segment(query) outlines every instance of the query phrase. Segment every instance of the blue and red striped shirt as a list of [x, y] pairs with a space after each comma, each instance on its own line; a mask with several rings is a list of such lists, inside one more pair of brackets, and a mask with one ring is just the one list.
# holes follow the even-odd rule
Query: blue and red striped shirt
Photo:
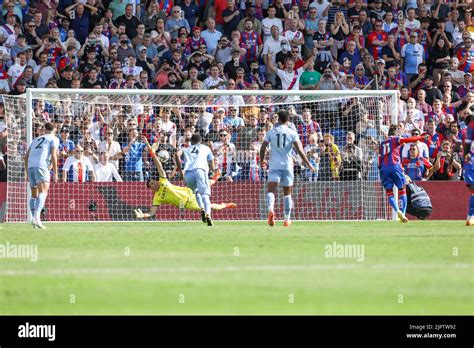
[[250, 32], [245, 31], [241, 33], [241, 41], [240, 39], [241, 44], [246, 50], [244, 57], [243, 56], [244, 61], [248, 62], [257, 61], [258, 57], [257, 58], [258, 50], [258, 46], [262, 45], [262, 41], [260, 37], [257, 32], [254, 31]]
[[383, 47], [382, 46], [374, 45], [371, 43], [375, 40], [383, 41], [387, 41], [387, 33], [383, 32], [384, 31], [376, 32], [374, 31], [368, 35], [368, 38], [369, 50], [375, 60], [379, 59], [377, 58], [382, 58], [382, 51]]

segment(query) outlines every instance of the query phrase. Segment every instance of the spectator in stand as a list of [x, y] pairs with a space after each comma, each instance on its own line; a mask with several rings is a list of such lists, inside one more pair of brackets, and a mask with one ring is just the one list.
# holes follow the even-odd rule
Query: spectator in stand
[[109, 162], [109, 154], [106, 152], [101, 152], [99, 155], [99, 163], [95, 165], [95, 170], [96, 182], [112, 182], [114, 178], [116, 182], [122, 182], [122, 179], [120, 175], [117, 170], [117, 167], [113, 164]]
[[441, 91], [443, 95], [447, 93], [450, 95], [452, 103], [453, 102], [457, 102], [461, 99], [459, 95], [455, 89], [453, 89], [453, 85], [452, 82], [448, 81], [445, 81], [441, 87]]
[[343, 63], [344, 59], [349, 58], [351, 62], [351, 69], [355, 71], [356, 67], [361, 63], [362, 63], [362, 59], [359, 52], [356, 48], [356, 44], [355, 41], [350, 40], [352, 41], [346, 41], [346, 50], [341, 54], [339, 59], [339, 63]]
[[394, 64], [401, 61], [401, 57], [399, 51], [398, 53], [395, 47], [395, 38], [393, 34], [388, 34], [387, 37], [387, 45], [382, 48], [382, 57], [386, 63], [386, 68], [388, 69], [393, 66], [394, 66]]
[[57, 78], [59, 77], [54, 60], [48, 57], [48, 52], [42, 52], [39, 56], [40, 64], [34, 68], [34, 77], [36, 84], [38, 88], [44, 88], [47, 82], [52, 78]]
[[[344, 38], [349, 34], [350, 30], [349, 25], [346, 21], [346, 17], [342, 11], [335, 13], [334, 23], [330, 24], [332, 38], [335, 45], [331, 46], [331, 50], [333, 57], [337, 60], [341, 55], [343, 51], [344, 47]], [[354, 47], [355, 49], [355, 44]]]
[[[285, 62], [285, 70], [280, 69], [275, 66], [271, 63], [267, 68], [277, 73], [282, 82], [282, 90], [299, 90], [299, 82], [301, 75], [304, 71], [306, 67], [310, 65], [314, 65], [314, 60], [317, 54], [317, 50], [318, 49], [314, 48], [312, 53], [306, 61], [303, 66], [295, 70], [295, 61], [291, 58], [287, 58]], [[269, 62], [271, 62], [271, 56], [269, 53]]]
[[313, 36], [313, 43], [314, 47], [318, 49], [318, 59], [319, 59], [325, 62], [332, 62], [332, 56], [330, 53], [331, 48], [334, 43], [333, 39], [330, 33], [326, 29], [326, 21], [321, 19], [318, 23], [318, 27], [316, 31]]
[[124, 89], [126, 85], [126, 81], [123, 76], [123, 72], [122, 68], [116, 68], [114, 71], [114, 77], [111, 81], [109, 87], [109, 89]]
[[459, 93], [460, 98], [464, 98], [467, 94], [469, 92], [474, 90], [474, 86], [472, 83], [472, 74], [469, 72], [468, 72], [464, 74], [464, 79], [463, 84], [458, 87], [457, 89], [458, 95]]
[[233, 179], [237, 174], [234, 162], [235, 160], [236, 152], [235, 145], [230, 142], [231, 137], [229, 133], [223, 130], [219, 134], [219, 139], [220, 141], [213, 143], [212, 148], [213, 153], [216, 158], [217, 166], [221, 170], [222, 176], [222, 180], [229, 182], [235, 181]]
[[74, 182], [81, 183], [90, 181], [91, 182], [95, 182], [95, 176], [94, 169], [92, 164], [88, 158], [84, 156], [84, 150], [82, 146], [78, 145], [74, 150], [74, 155], [67, 158], [63, 166], [62, 177], [62, 182]]
[[98, 148], [99, 154], [106, 153], [108, 162], [115, 166], [117, 170], [119, 167], [119, 160], [123, 157], [121, 148], [120, 144], [116, 141], [114, 141], [114, 130], [111, 128], [107, 128], [105, 135], [105, 139], [99, 143]]
[[142, 23], [138, 23], [138, 24], [136, 27], [136, 35], [134, 36], [130, 36], [132, 39], [132, 46], [135, 48], [143, 44], [144, 40], [145, 29], [145, 25]]
[[432, 173], [430, 169], [434, 166], [425, 158], [420, 156], [418, 146], [416, 143], [411, 143], [404, 145], [409, 147], [409, 155], [401, 161], [404, 168], [405, 175], [406, 175], [413, 181], [425, 180], [429, 178]]
[[438, 151], [440, 147], [442, 138], [442, 135], [436, 132], [436, 123], [435, 119], [431, 118], [426, 122], [426, 131], [425, 135], [429, 135], [429, 140], [427, 141], [428, 149], [429, 147], [430, 160], [433, 164], [435, 158], [438, 154]]
[[418, 73], [416, 77], [416, 75], [411, 77], [409, 84], [410, 90], [414, 93], [415, 93], [420, 89], [421, 89], [425, 86], [427, 78], [428, 79], [434, 79], [430, 76], [427, 76], [428, 72], [427, 65], [424, 63], [420, 63], [417, 69]]
[[361, 28], [361, 33], [365, 36], [366, 36], [370, 33], [373, 32], [374, 29], [371, 21], [369, 20], [367, 10], [364, 9], [359, 12], [359, 16], [358, 20], [359, 22], [358, 24]]
[[301, 122], [298, 122], [297, 129], [298, 134], [302, 143], [303, 147], [307, 145], [312, 134], [317, 133], [319, 138], [322, 138], [322, 132], [320, 127], [318, 123], [314, 120], [312, 120], [311, 109], [305, 108], [302, 113], [302, 118]]
[[[19, 52], [18, 55], [17, 59], [15, 60], [15, 64], [11, 65], [8, 69], [8, 78], [10, 87], [14, 89], [16, 84], [19, 79], [23, 78], [23, 72], [27, 65], [26, 56], [25, 52]], [[12, 58], [7, 55], [7, 54], [3, 54], [2, 57], [2, 64], [3, 62], [7, 62]]]
[[124, 177], [125, 181], [144, 181], [143, 166], [144, 158], [146, 158], [146, 146], [144, 142], [139, 141], [139, 132], [135, 129], [131, 129], [128, 134], [128, 141], [122, 145], [123, 152], [124, 156]]
[[464, 72], [460, 70], [458, 70], [459, 65], [459, 61], [458, 58], [454, 57], [450, 59], [449, 69], [445, 72], [451, 75], [452, 81], [453, 83], [458, 85], [464, 83]]
[[253, 28], [253, 21], [248, 18], [245, 21], [245, 30], [241, 34], [241, 38], [240, 45], [246, 49], [246, 53], [243, 58], [243, 61], [249, 66], [253, 61], [257, 61], [260, 56], [261, 52], [263, 48], [263, 43], [259, 35]]
[[438, 99], [442, 99], [442, 93], [438, 88], [433, 85], [433, 79], [429, 78], [425, 78], [425, 85], [423, 89], [425, 91], [426, 95], [426, 101], [429, 105], [433, 106], [434, 100]]
[[353, 144], [347, 144], [342, 154], [342, 158], [339, 176], [339, 180], [344, 181], [353, 181], [362, 179], [362, 173], [363, 167], [361, 158], [356, 155], [356, 146]]
[[309, 66], [306, 66], [305, 70], [301, 76], [300, 81], [300, 90], [311, 89], [315, 89], [315, 88], [321, 77], [320, 73], [314, 69], [314, 64], [310, 64]]
[[463, 41], [464, 43], [464, 47], [459, 48], [457, 51], [456, 55], [459, 61], [459, 70], [472, 73], [474, 72], [474, 47], [472, 47], [472, 41], [471, 37], [465, 37]]
[[354, 155], [356, 157], [361, 161], [363, 160], [363, 151], [360, 147], [355, 144], [356, 138], [356, 136], [354, 132], [350, 131], [346, 133], [346, 144], [343, 149], [344, 153], [348, 151], [348, 147], [349, 145], [353, 147]]
[[67, 127], [63, 127], [60, 132], [59, 144], [58, 151], [59, 154], [58, 159], [58, 169], [62, 174], [62, 168], [65, 161], [68, 157], [72, 155], [75, 148], [75, 145], [73, 141], [69, 139], [69, 130]]
[[214, 18], [208, 18], [206, 24], [207, 22], [207, 29], [205, 30], [201, 33], [201, 37], [204, 39], [207, 46], [207, 53], [209, 54], [213, 54], [216, 48], [218, 43], [222, 36], [222, 33], [216, 29], [216, 23]]
[[396, 71], [395, 67], [392, 67], [388, 69], [388, 73], [386, 77], [383, 77], [382, 84], [382, 88], [386, 89], [387, 90], [398, 90], [402, 88], [402, 82], [396, 78]]
[[219, 77], [219, 68], [217, 64], [213, 64], [210, 68], [210, 76], [203, 81], [203, 89], [211, 89], [215, 88], [222, 89], [222, 88], [225, 84], [223, 79]]
[[185, 27], [188, 34], [191, 32], [191, 28], [188, 22], [184, 17], [181, 9], [179, 6], [175, 6], [172, 10], [172, 14], [171, 18], [168, 19], [165, 24], [165, 30], [170, 33], [172, 38], [178, 38], [179, 29], [182, 27]]
[[[71, 20], [71, 29], [73, 29], [76, 37], [78, 41], [82, 44], [84, 43], [89, 33], [90, 17], [90, 12], [85, 11], [85, 6], [82, 2], [78, 2], [65, 9], [65, 13]], [[37, 17], [38, 13], [36, 13], [35, 16], [36, 32], [39, 37], [43, 37], [38, 32], [38, 25], [41, 19], [38, 21]]]
[[441, 143], [441, 151], [439, 151], [436, 157], [433, 167], [433, 176], [434, 180], [455, 180], [459, 177], [461, 170], [461, 164], [459, 158], [457, 154], [452, 152], [452, 149], [450, 141], [446, 140]]
[[355, 69], [355, 73], [354, 77], [356, 85], [357, 88], [362, 89], [366, 89], [366, 88], [370, 81], [366, 75], [365, 77], [365, 72], [364, 65], [362, 64], [358, 64]]
[[246, 16], [246, 17], [241, 20], [238, 25], [236, 29], [242, 32], [247, 29], [246, 28], [246, 21], [248, 20], [252, 21], [253, 26], [252, 28], [261, 38], [262, 36], [262, 25], [261, 21], [256, 18], [255, 19], [256, 11], [255, 6], [251, 5], [247, 7]]
[[[140, 67], [141, 69], [147, 73], [147, 77], [152, 76], [155, 74], [155, 69], [156, 69], [152, 59], [147, 56], [148, 49], [147, 47], [142, 45], [142, 46], [137, 47], [137, 52], [138, 50], [136, 61], [136, 67]], [[141, 70], [138, 75], [141, 76]]]
[[426, 92], [424, 89], [420, 89], [417, 94], [417, 96], [416, 109], [417, 109], [423, 113], [424, 119], [426, 119], [428, 115], [428, 113], [432, 111], [432, 109], [431, 105], [426, 102]]
[[[337, 180], [339, 177], [339, 171], [341, 166], [342, 160], [340, 151], [338, 147], [334, 142], [334, 135], [327, 133], [323, 137], [323, 145], [321, 148], [321, 156], [326, 156], [329, 161], [329, 165], [330, 173], [329, 180]], [[320, 175], [322, 168], [320, 163]]]
[[410, 34], [410, 41], [402, 47], [401, 51], [402, 63], [403, 70], [408, 76], [409, 80], [418, 73], [418, 65], [424, 61], [424, 50], [422, 46], [417, 42], [418, 38], [418, 34], [413, 30]]
[[446, 45], [443, 37], [439, 36], [437, 41], [431, 52], [430, 57], [433, 62], [432, 66], [433, 70], [434, 85], [437, 86], [441, 78], [442, 73], [448, 69], [451, 59], [447, 45]]

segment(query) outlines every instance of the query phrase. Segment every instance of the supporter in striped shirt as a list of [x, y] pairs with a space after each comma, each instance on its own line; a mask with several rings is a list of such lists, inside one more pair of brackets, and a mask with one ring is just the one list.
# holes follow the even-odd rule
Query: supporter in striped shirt
[[317, 133], [319, 136], [319, 138], [322, 138], [322, 132], [318, 122], [312, 120], [311, 109], [305, 108], [302, 113], [302, 122], [299, 123], [297, 127], [297, 131], [303, 146], [304, 147], [309, 144], [309, 139], [312, 134]]
[[253, 21], [247, 18], [245, 21], [245, 31], [241, 32], [240, 44], [247, 50], [243, 58], [244, 61], [249, 67], [252, 62], [259, 60], [260, 55], [263, 48], [263, 43], [260, 37], [257, 32], [253, 28]]
[[412, 180], [414, 181], [426, 179], [429, 175], [429, 171], [432, 167], [432, 165], [427, 159], [420, 156], [418, 146], [416, 143], [411, 143], [409, 150], [409, 157], [402, 160], [402, 166], [403, 164], [405, 174]]

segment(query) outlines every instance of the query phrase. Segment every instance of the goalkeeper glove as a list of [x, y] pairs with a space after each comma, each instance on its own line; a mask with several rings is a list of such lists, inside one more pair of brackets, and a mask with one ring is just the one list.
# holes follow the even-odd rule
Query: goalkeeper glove
[[209, 177], [211, 181], [211, 185], [218, 181], [218, 180], [221, 176], [221, 172], [219, 169], [214, 172], [212, 171], [209, 172]]
[[142, 209], [135, 209], [134, 212], [136, 216], [137, 219], [141, 219], [144, 218], [144, 215], [142, 211], [140, 210]]

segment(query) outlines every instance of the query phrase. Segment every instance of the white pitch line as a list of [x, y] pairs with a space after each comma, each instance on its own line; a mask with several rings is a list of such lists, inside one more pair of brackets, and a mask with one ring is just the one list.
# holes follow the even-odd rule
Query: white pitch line
[[464, 268], [469, 269], [474, 267], [473, 263], [459, 263], [450, 265], [440, 264], [379, 264], [367, 266], [362, 263], [353, 263], [349, 264], [329, 264], [325, 265], [321, 264], [305, 265], [256, 265], [209, 267], [164, 267], [142, 268], [92, 268], [70, 269], [28, 270], [0, 270], [0, 276], [17, 276], [30, 275], [34, 276], [53, 275], [101, 274], [142, 273], [209, 273], [232, 272], [244, 272], [251, 271], [255, 272], [266, 271], [299, 271], [324, 270], [367, 269], [365, 270], [402, 269], [441, 269]]

